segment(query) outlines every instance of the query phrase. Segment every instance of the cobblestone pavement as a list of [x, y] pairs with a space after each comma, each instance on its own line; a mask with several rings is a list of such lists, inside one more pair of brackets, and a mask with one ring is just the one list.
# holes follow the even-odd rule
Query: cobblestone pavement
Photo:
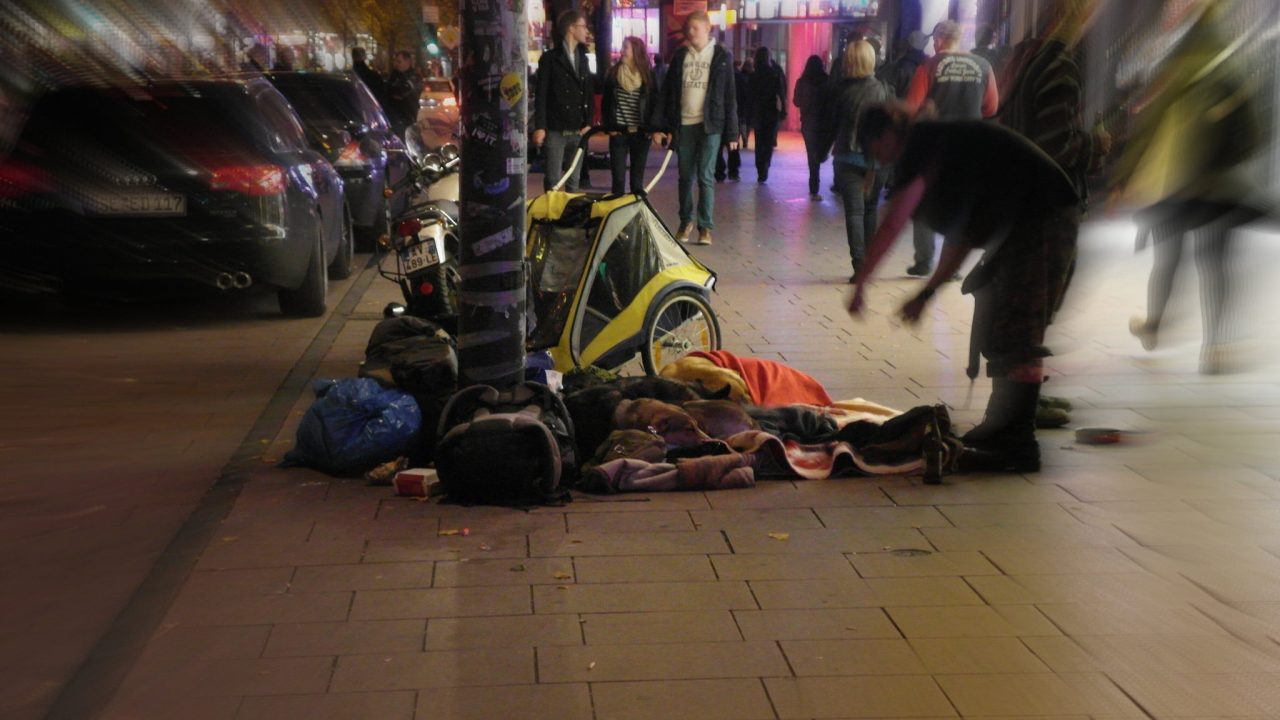
[[[910, 477], [764, 482], [750, 490], [641, 496], [525, 512], [415, 502], [354, 481], [270, 466], [288, 446], [307, 397], [297, 397], [292, 421], [271, 444], [110, 704], [105, 718], [270, 718], [704, 720], [991, 717], [1122, 718], [1276, 717], [1280, 693], [1280, 386], [1274, 362], [1274, 322], [1256, 320], [1245, 373], [1213, 377], [1197, 375], [1194, 300], [1184, 327], [1166, 334], [1168, 349], [1146, 356], [1127, 332], [1127, 318], [1140, 308], [1148, 256], [1133, 257], [1132, 232], [1119, 221], [1090, 223], [1083, 236], [1080, 281], [1055, 333], [1048, 391], [1076, 403], [1073, 426], [1112, 426], [1142, 432], [1126, 443], [1101, 448], [1074, 444], [1072, 429], [1042, 433], [1046, 467], [1038, 474], [958, 477], [937, 488]], [[742, 184], [719, 186], [715, 245], [696, 252], [721, 275], [716, 300], [727, 349], [788, 362], [819, 377], [836, 397], [860, 396], [900, 408], [943, 401], [961, 423], [978, 419], [989, 385], [964, 378], [969, 301], [948, 285], [920, 328], [898, 328], [890, 318], [916, 281], [898, 277], [910, 248], [900, 247], [871, 294], [868, 320], [853, 322], [841, 308], [849, 272], [839, 204], [808, 200], [797, 137], [785, 135], [768, 185], [757, 185], [747, 152]], [[395, 287], [375, 281], [328, 351], [316, 375], [351, 376], [381, 305], [395, 298]], [[1246, 275], [1256, 281], [1278, 254], [1262, 234], [1241, 241]], [[655, 205], [674, 222], [673, 176], [655, 194]], [[1265, 308], [1275, 289], [1257, 281], [1249, 305]]]

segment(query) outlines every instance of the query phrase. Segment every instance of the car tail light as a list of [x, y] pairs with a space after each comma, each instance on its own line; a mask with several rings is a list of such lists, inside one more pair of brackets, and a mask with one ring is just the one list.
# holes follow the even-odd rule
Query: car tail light
[[0, 167], [0, 197], [9, 198], [20, 197], [33, 193], [48, 191], [51, 186], [47, 172], [41, 168], [32, 165], [21, 163], [2, 163]]
[[284, 168], [276, 165], [251, 165], [247, 166], [228, 166], [213, 168], [210, 183], [211, 190], [228, 190], [252, 196], [261, 196], [278, 195], [284, 192], [286, 185]]
[[403, 237], [415, 237], [422, 227], [422, 223], [419, 219], [410, 219], [400, 223], [397, 229], [397, 234]]
[[368, 158], [361, 149], [359, 141], [353, 141], [342, 148], [333, 164], [339, 167], [347, 167], [364, 165], [368, 163]]

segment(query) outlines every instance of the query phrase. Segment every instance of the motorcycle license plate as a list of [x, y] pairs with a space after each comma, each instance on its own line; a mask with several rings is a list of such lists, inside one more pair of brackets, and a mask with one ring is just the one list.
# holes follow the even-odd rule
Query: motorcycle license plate
[[402, 251], [401, 256], [405, 274], [411, 274], [417, 271], [436, 264], [440, 263], [440, 256], [435, 239], [429, 239], [411, 246]]
[[100, 192], [90, 193], [85, 208], [87, 214], [113, 216], [179, 217], [187, 214], [187, 199], [185, 195], [166, 193], [127, 193]]

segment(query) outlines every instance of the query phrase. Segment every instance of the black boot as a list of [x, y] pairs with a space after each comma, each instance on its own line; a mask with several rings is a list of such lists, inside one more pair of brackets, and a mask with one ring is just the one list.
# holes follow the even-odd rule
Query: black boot
[[960, 459], [959, 468], [961, 472], [1037, 472], [1040, 468], [1040, 455], [1035, 436], [1035, 419], [1040, 389], [1040, 383], [1019, 383], [996, 378], [983, 422], [964, 436], [965, 450]]

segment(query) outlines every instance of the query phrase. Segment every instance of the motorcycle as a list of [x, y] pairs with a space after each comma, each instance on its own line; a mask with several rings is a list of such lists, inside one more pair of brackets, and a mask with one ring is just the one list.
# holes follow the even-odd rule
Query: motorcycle
[[[391, 234], [383, 239], [378, 265], [379, 275], [398, 284], [405, 299], [405, 305], [391, 304], [384, 313], [389, 316], [405, 313], [436, 322], [451, 334], [456, 334], [458, 305], [457, 296], [460, 280], [457, 265], [460, 247], [458, 234], [459, 198], [458, 172], [460, 161], [458, 146], [447, 143], [434, 152], [427, 151], [416, 128], [411, 126], [406, 134], [406, 151], [411, 161], [410, 172], [403, 182], [411, 184], [414, 190], [406, 210], [390, 222]], [[394, 257], [395, 269], [390, 271], [384, 265], [390, 255]]]

